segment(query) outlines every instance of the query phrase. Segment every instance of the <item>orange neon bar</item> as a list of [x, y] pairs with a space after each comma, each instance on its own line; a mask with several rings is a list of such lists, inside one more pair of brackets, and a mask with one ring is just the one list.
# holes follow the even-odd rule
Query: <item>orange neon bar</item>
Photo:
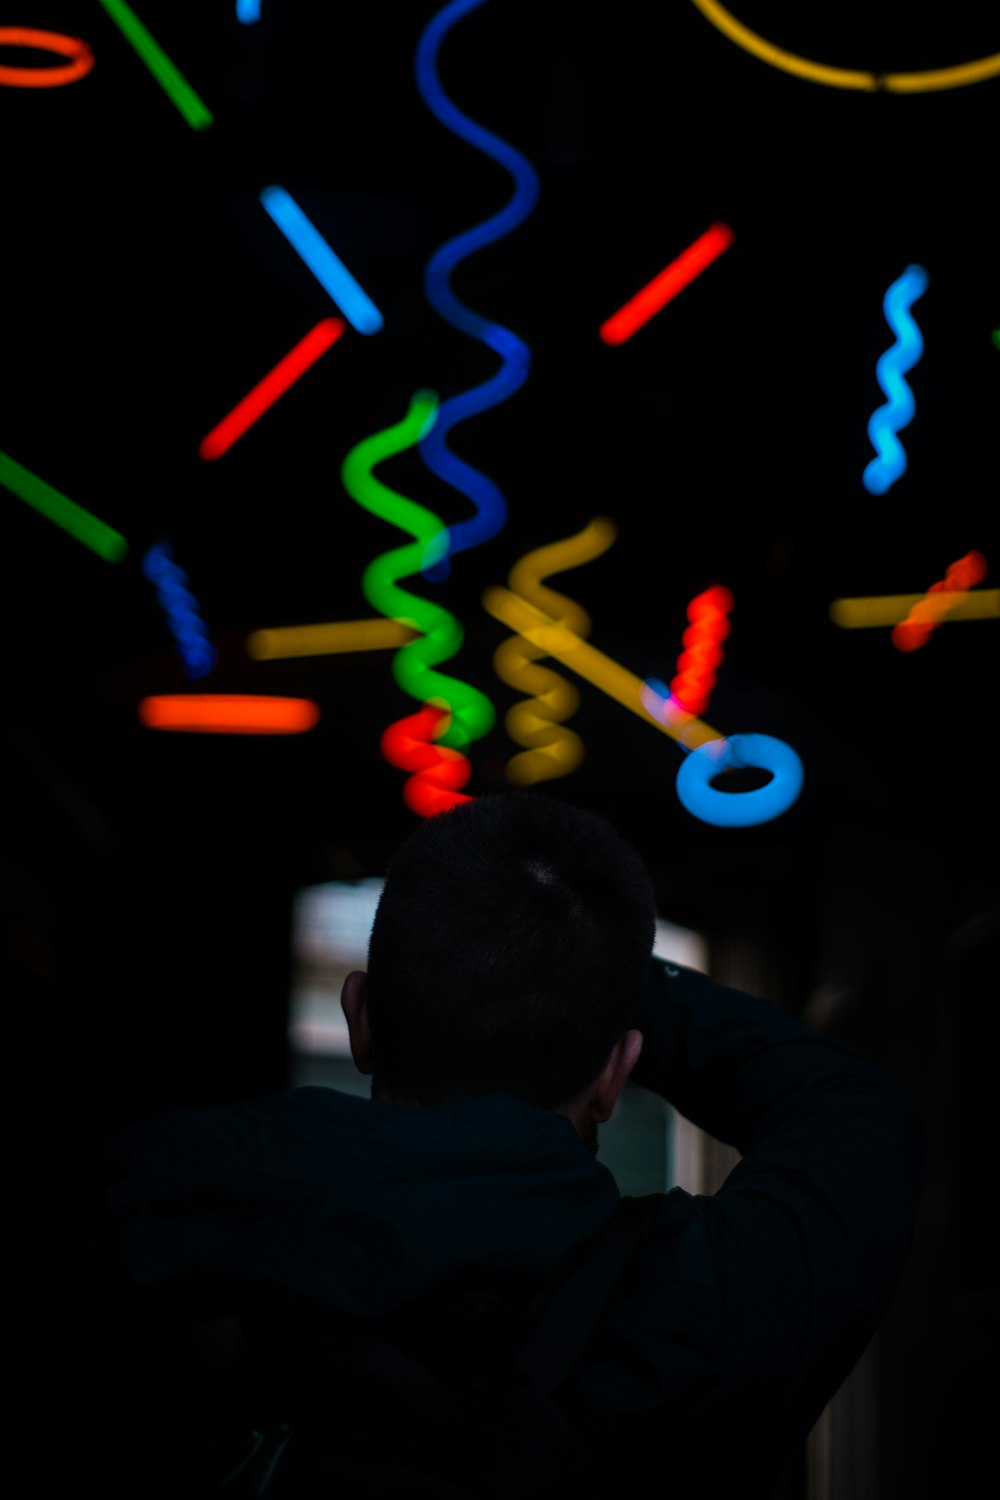
[[16, 26], [0, 27], [0, 47], [19, 46], [49, 52], [72, 60], [65, 65], [56, 67], [22, 67], [0, 66], [0, 85], [29, 88], [57, 87], [74, 82], [88, 74], [94, 66], [94, 56], [88, 44], [79, 38], [35, 28]]
[[628, 339], [725, 251], [733, 243], [734, 233], [728, 225], [717, 221], [673, 261], [600, 326], [598, 332], [602, 341], [610, 345], [620, 345]]
[[212, 460], [223, 455], [345, 332], [347, 325], [340, 317], [328, 317], [323, 319], [280, 360], [201, 441], [198, 450], [201, 459]]
[[138, 706], [138, 717], [147, 728], [173, 731], [226, 734], [297, 734], [313, 729], [320, 717], [319, 705], [308, 699], [258, 695], [220, 694], [178, 694], [145, 697]]

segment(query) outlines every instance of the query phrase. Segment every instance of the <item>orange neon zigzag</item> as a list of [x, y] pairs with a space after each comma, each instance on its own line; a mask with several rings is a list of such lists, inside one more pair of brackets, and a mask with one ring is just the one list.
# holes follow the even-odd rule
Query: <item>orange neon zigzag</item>
[[[943, 580], [936, 581], [928, 591], [928, 595], [912, 607], [905, 619], [896, 624], [891, 633], [892, 644], [901, 652], [911, 652], [925, 645], [933, 632], [946, 616], [964, 598], [964, 591], [978, 583], [985, 577], [987, 566], [985, 557], [977, 551], [971, 551], [950, 565]], [[933, 601], [929, 596], [935, 594], [952, 595]]]
[[687, 618], [691, 622], [681, 638], [684, 649], [677, 662], [677, 673], [670, 683], [671, 696], [679, 706], [688, 712], [700, 715], [706, 707], [717, 679], [716, 670], [723, 660], [724, 652], [720, 643], [728, 637], [731, 629], [728, 616], [735, 604], [733, 594], [723, 586], [717, 584], [694, 597], [688, 605]]
[[407, 806], [420, 817], [427, 818], [458, 804], [474, 800], [458, 790], [471, 779], [472, 770], [470, 761], [458, 751], [432, 742], [436, 733], [442, 732], [451, 716], [448, 710], [426, 703], [418, 712], [394, 722], [384, 730], [380, 743], [381, 754], [390, 764], [413, 773], [403, 785], [403, 796]]

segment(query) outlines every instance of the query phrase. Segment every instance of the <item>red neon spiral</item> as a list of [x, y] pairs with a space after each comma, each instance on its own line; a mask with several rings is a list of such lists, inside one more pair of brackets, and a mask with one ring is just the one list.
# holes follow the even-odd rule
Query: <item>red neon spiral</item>
[[700, 714], [706, 707], [717, 678], [716, 670], [723, 660], [724, 652], [721, 644], [730, 634], [728, 615], [735, 603], [733, 596], [724, 586], [716, 585], [706, 590], [691, 600], [687, 610], [689, 625], [681, 638], [684, 649], [677, 662], [677, 673], [670, 683], [671, 696], [684, 709], [693, 714]]
[[455, 805], [474, 800], [458, 790], [470, 780], [472, 768], [467, 758], [454, 749], [432, 743], [434, 735], [449, 716], [445, 710], [425, 704], [419, 712], [394, 722], [385, 729], [379, 745], [384, 758], [395, 766], [413, 773], [403, 785], [403, 796], [407, 806], [420, 817], [429, 818]]
[[898, 623], [891, 632], [891, 640], [896, 649], [904, 653], [916, 650], [925, 645], [933, 632], [946, 616], [948, 601], [941, 601], [938, 607], [928, 597], [936, 593], [963, 592], [981, 581], [987, 572], [986, 558], [977, 551], [971, 551], [948, 567], [945, 577], [931, 585], [924, 599], [912, 607], [906, 618]]

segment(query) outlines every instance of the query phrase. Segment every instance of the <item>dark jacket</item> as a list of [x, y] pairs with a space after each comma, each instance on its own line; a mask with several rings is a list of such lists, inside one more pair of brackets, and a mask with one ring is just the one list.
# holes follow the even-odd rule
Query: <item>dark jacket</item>
[[[622, 1492], [640, 1476], [661, 1475], [673, 1500], [766, 1497], [785, 1462], [859, 1359], [888, 1310], [911, 1244], [924, 1145], [921, 1119], [880, 1070], [761, 1000], [722, 986], [691, 970], [654, 960], [639, 1020], [646, 1042], [632, 1077], [743, 1157], [714, 1196], [693, 1196], [679, 1187], [659, 1196], [653, 1231], [635, 1254], [610, 1302], [591, 1354], [562, 1388], [558, 1404], [621, 1473]], [[96, 1259], [132, 1286], [201, 1299], [208, 1314], [240, 1310], [242, 1336], [263, 1339], [331, 1310], [369, 1326], [389, 1327], [428, 1290], [480, 1272], [530, 1285], [615, 1214], [621, 1198], [613, 1178], [564, 1117], [503, 1093], [421, 1110], [308, 1086], [237, 1105], [178, 1112], [147, 1121], [87, 1151], [79, 1185]]]

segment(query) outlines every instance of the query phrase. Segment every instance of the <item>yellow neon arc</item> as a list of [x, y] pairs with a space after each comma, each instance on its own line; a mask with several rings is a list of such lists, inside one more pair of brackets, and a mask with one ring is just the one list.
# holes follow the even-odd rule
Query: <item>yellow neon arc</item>
[[694, 4], [710, 23], [737, 46], [772, 67], [811, 82], [831, 87], [874, 92], [880, 90], [901, 93], [915, 93], [956, 88], [980, 82], [1000, 75], [1000, 52], [961, 64], [940, 69], [883, 74], [828, 66], [788, 51], [760, 36], [734, 17], [718, 0], [692, 0]]

